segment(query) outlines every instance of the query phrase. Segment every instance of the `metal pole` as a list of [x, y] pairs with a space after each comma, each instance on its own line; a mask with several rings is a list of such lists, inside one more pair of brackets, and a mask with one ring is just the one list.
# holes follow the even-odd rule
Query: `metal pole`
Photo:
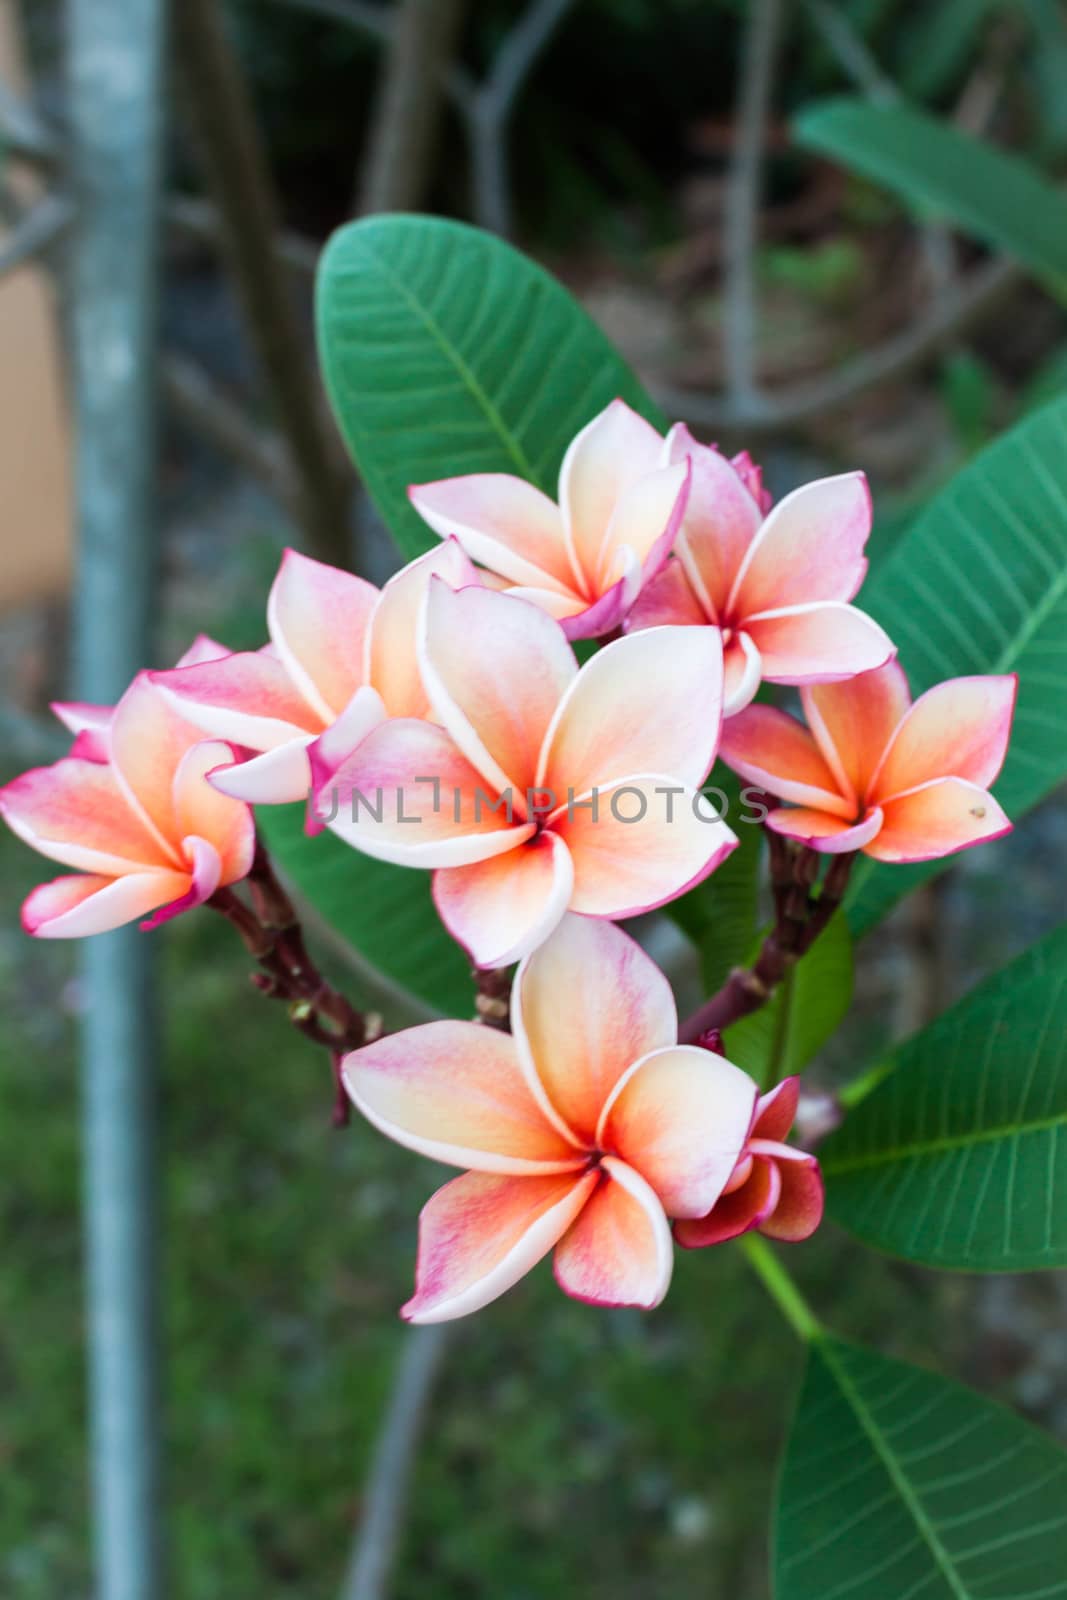
[[[70, 277], [79, 563], [76, 629], [76, 692], [87, 700], [113, 702], [148, 658], [154, 560], [156, 254], [161, 177], [165, 0], [69, 0], [69, 74], [72, 177], [80, 210]], [[162, 1585], [157, 1318], [158, 1240], [155, 1143], [156, 1051], [150, 939], [131, 928], [86, 942], [84, 957], [83, 1097], [91, 1448], [98, 1600], [159, 1600]]]

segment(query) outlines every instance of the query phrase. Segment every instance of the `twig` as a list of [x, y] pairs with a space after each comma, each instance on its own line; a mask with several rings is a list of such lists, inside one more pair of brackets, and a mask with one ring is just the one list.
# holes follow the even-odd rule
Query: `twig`
[[[164, 219], [173, 230], [213, 245], [219, 245], [223, 237], [223, 225], [218, 210], [209, 203], [186, 195], [172, 195], [164, 203]], [[274, 233], [273, 246], [278, 260], [289, 270], [305, 279], [315, 277], [321, 246], [315, 241], [288, 230]]]
[[400, 1365], [367, 1476], [368, 1487], [361, 1525], [342, 1590], [341, 1600], [385, 1600], [409, 1499], [412, 1474], [429, 1400], [454, 1330], [452, 1323], [444, 1323], [414, 1328], [406, 1334]]
[[71, 201], [63, 196], [46, 196], [33, 206], [15, 225], [0, 245], [0, 277], [46, 250], [73, 221], [75, 209]]
[[395, 10], [379, 94], [361, 180], [357, 209], [368, 213], [414, 210], [423, 202], [434, 157], [443, 92], [443, 72], [452, 59], [466, 0], [401, 0]]
[[35, 112], [5, 85], [0, 82], [0, 136], [8, 154], [46, 166], [58, 164], [59, 148], [49, 129], [41, 122]]
[[471, 149], [474, 216], [480, 225], [507, 238], [512, 232], [511, 192], [508, 177], [507, 130], [519, 93], [573, 0], [534, 0], [505, 37], [480, 87], [471, 86], [469, 97], [459, 103], [466, 120]]
[[726, 192], [724, 223], [725, 286], [724, 291], [724, 351], [728, 390], [737, 402], [755, 407], [759, 404], [756, 376], [756, 253], [764, 141], [770, 102], [781, 15], [780, 0], [751, 0], [744, 37], [739, 99]]
[[848, 77], [874, 104], [889, 104], [901, 100], [900, 92], [895, 84], [884, 72], [864, 40], [847, 16], [828, 0], [803, 0], [805, 8], [821, 33], [826, 44]]
[[511, 970], [474, 968], [473, 973], [476, 989], [476, 1019], [489, 1027], [506, 1032], [510, 1031], [510, 1000], [512, 985]]
[[171, 353], [165, 360], [162, 369], [162, 386], [164, 397], [177, 415], [260, 482], [290, 514], [295, 515], [298, 501], [288, 455], [280, 438], [251, 421], [244, 409], [230, 399], [204, 370], [186, 357]]
[[175, 9], [176, 37], [188, 100], [208, 182], [214, 194], [225, 249], [231, 264], [249, 336], [259, 358], [292, 463], [301, 511], [300, 519], [310, 551], [326, 560], [346, 566], [352, 555], [350, 507], [352, 476], [341, 456], [339, 443], [329, 430], [307, 353], [308, 341], [274, 251], [279, 218], [269, 171], [249, 97], [226, 35], [217, 0], [183, 0]]
[[811, 893], [820, 860], [816, 853], [808, 848], [787, 847], [791, 870], [786, 878], [783, 869], [784, 856], [772, 848], [772, 882], [776, 905], [776, 920], [751, 969], [735, 968], [719, 991], [679, 1026], [679, 1042], [695, 1044], [766, 1005], [798, 960], [807, 953], [838, 910], [846, 890], [854, 856], [850, 854], [832, 857], [819, 895]]
[[1024, 269], [1015, 261], [998, 257], [973, 270], [967, 277], [936, 298], [918, 319], [868, 352], [825, 376], [782, 388], [772, 397], [761, 396], [758, 402], [710, 398], [682, 389], [656, 385], [657, 398], [670, 413], [709, 428], [745, 428], [757, 431], [776, 431], [832, 412], [878, 384], [906, 375], [934, 355], [947, 335], [959, 335], [988, 315], [1025, 277]]

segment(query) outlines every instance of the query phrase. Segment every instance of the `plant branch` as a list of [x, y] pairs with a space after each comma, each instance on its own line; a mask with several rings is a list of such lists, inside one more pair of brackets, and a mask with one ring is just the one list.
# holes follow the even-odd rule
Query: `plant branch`
[[756, 357], [756, 261], [763, 154], [781, 20], [781, 0], [751, 0], [744, 37], [739, 100], [734, 129], [733, 149], [727, 180], [724, 225], [725, 286], [724, 291], [724, 353], [729, 393], [741, 404], [757, 406]]
[[775, 922], [751, 968], [735, 968], [719, 991], [679, 1026], [679, 1043], [695, 1043], [711, 1032], [719, 1032], [767, 1004], [800, 958], [806, 954], [839, 908], [847, 886], [854, 854], [833, 856], [818, 895], [812, 892], [820, 857], [810, 848], [797, 849], [767, 829], [771, 853], [771, 878], [776, 910]]
[[297, 516], [298, 498], [288, 456], [280, 439], [268, 430], [258, 427], [198, 364], [181, 355], [171, 354], [165, 358], [162, 369], [162, 389], [166, 400], [179, 417], [262, 484], [292, 516]]
[[[173, 194], [164, 201], [164, 217], [169, 226], [175, 231], [217, 247], [223, 240], [223, 223], [217, 208], [203, 200], [183, 194]], [[315, 277], [321, 246], [314, 240], [289, 230], [274, 233], [273, 248], [278, 260], [285, 268], [306, 281]]]
[[59, 147], [48, 128], [40, 121], [36, 113], [5, 85], [0, 82], [0, 136], [7, 154], [48, 167], [58, 164], [60, 157]]
[[371, 1461], [362, 1522], [342, 1589], [341, 1600], [385, 1600], [410, 1494], [410, 1486], [419, 1443], [433, 1389], [454, 1331], [454, 1324], [446, 1323], [414, 1328], [407, 1333], [397, 1376]]
[[825, 376], [784, 387], [773, 396], [759, 396], [757, 400], [708, 398], [687, 390], [656, 386], [657, 398], [668, 411], [701, 426], [768, 432], [806, 422], [843, 407], [863, 392], [889, 380], [905, 376], [935, 355], [948, 335], [960, 335], [989, 315], [1025, 277], [1025, 270], [1012, 259], [997, 257], [972, 270], [967, 277], [936, 297], [921, 316], [903, 330]]
[[352, 554], [350, 506], [353, 479], [335, 436], [330, 432], [307, 353], [308, 339], [279, 266], [275, 246], [279, 212], [252, 105], [226, 33], [217, 0], [183, 0], [175, 9], [176, 38], [193, 128], [201, 151], [205, 177], [214, 196], [223, 244], [233, 272], [248, 334], [259, 360], [292, 463], [304, 534], [311, 553], [336, 564], [348, 565]]
[[25, 213], [0, 243], [0, 277], [48, 249], [73, 221], [75, 210], [71, 201], [64, 196], [46, 196]]
[[741, 1236], [740, 1244], [752, 1267], [794, 1331], [803, 1343], [809, 1343], [822, 1335], [821, 1325], [789, 1274], [767, 1242], [758, 1233], [750, 1232]]

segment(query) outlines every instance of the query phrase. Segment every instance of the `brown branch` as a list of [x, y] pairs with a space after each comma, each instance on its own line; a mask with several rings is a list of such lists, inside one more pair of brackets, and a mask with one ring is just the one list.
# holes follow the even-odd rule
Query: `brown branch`
[[[173, 194], [164, 201], [164, 219], [172, 230], [217, 247], [223, 239], [223, 224], [218, 210], [208, 202], [186, 194]], [[317, 241], [290, 230], [274, 233], [273, 248], [279, 263], [305, 282], [314, 278], [321, 248]]]
[[702, 1042], [767, 1004], [791, 967], [807, 953], [840, 907], [848, 882], [854, 854], [833, 856], [818, 895], [812, 892], [819, 865], [818, 853], [806, 847], [799, 849], [767, 830], [771, 846], [771, 874], [776, 907], [775, 923], [751, 968], [735, 968], [719, 991], [679, 1026], [679, 1042], [689, 1044]]
[[281, 440], [270, 431], [257, 426], [202, 368], [186, 357], [171, 353], [164, 360], [161, 374], [163, 394], [174, 413], [262, 484], [295, 519], [298, 512], [298, 499], [288, 455]]
[[224, 28], [217, 0], [183, 0], [174, 8], [177, 44], [193, 130], [201, 153], [204, 175], [217, 209], [223, 243], [233, 274], [249, 337], [258, 358], [294, 469], [302, 527], [309, 550], [322, 559], [347, 566], [353, 554], [350, 507], [353, 478], [335, 435], [330, 430], [308, 355], [309, 337], [298, 316], [274, 248], [280, 219], [266, 158], [248, 92]]
[[366, 213], [415, 210], [423, 203], [437, 149], [437, 137], [443, 100], [443, 74], [452, 59], [465, 7], [465, 0], [403, 0], [395, 9], [381, 84], [361, 180], [357, 209]]

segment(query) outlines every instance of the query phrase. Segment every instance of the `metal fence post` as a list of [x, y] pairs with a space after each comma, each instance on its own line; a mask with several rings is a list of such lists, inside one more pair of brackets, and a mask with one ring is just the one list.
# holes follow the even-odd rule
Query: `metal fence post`
[[[154, 521], [157, 253], [164, 96], [164, 0], [69, 0], [69, 73], [72, 176], [79, 208], [70, 279], [79, 559], [76, 630], [76, 678], [79, 697], [112, 703], [149, 657], [155, 538]], [[84, 954], [83, 1096], [91, 1447], [98, 1600], [158, 1600], [162, 1589], [157, 1310], [158, 1246], [155, 1133], [156, 1045], [152, 997], [152, 941], [133, 928], [88, 941]]]

